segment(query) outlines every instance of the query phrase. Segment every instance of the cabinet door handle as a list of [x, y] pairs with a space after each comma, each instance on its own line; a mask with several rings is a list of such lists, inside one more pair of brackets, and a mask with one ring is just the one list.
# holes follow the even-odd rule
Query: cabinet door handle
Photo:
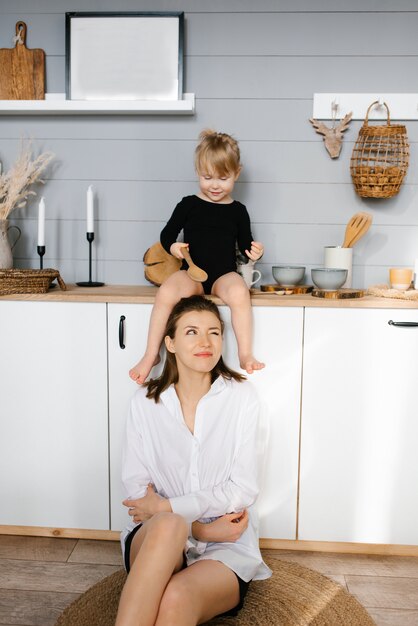
[[124, 322], [126, 318], [123, 314], [120, 318], [119, 325], [119, 345], [121, 349], [125, 349], [124, 338]]
[[399, 327], [418, 327], [418, 322], [396, 322], [392, 320], [389, 320], [387, 324]]

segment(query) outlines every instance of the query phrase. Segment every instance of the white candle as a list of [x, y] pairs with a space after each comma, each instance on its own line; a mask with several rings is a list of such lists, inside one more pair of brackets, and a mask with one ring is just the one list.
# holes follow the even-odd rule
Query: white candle
[[90, 184], [87, 191], [87, 233], [94, 233], [94, 209], [93, 188]]
[[39, 204], [38, 211], [38, 246], [45, 246], [45, 202], [44, 197], [41, 197]]

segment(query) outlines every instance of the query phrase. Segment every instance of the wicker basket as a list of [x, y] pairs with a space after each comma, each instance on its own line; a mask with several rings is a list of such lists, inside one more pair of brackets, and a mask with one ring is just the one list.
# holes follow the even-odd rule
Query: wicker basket
[[47, 292], [53, 280], [56, 278], [61, 289], [66, 291], [66, 285], [60, 275], [59, 271], [52, 269], [44, 269], [40, 270], [30, 269], [6, 269], [0, 271], [0, 295], [20, 294], [43, 293]]
[[397, 194], [406, 174], [409, 162], [409, 145], [405, 125], [390, 125], [390, 114], [388, 106], [384, 103], [387, 110], [387, 124], [383, 126], [369, 126], [368, 122], [369, 110], [379, 102], [375, 101], [368, 107], [365, 120], [361, 128], [353, 150], [350, 165], [351, 176], [357, 193], [362, 197], [383, 198], [388, 198]]

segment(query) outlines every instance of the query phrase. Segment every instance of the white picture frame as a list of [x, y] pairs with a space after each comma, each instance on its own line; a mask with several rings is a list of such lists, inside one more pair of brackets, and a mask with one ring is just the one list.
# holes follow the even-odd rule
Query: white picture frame
[[70, 100], [115, 100], [119, 101], [140, 100], [167, 101], [181, 100], [183, 93], [183, 46], [184, 12], [72, 12], [66, 14], [66, 98]]

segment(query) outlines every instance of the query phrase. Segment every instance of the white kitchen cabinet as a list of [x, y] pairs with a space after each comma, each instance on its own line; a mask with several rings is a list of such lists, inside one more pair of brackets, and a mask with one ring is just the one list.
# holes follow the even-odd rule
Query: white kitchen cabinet
[[[139, 359], [145, 351], [150, 316], [152, 308], [151, 304], [117, 304], [109, 303], [108, 309], [109, 400], [110, 471], [110, 490], [111, 530], [121, 530], [130, 520], [127, 510], [122, 504], [122, 500], [126, 497], [122, 490], [121, 477], [121, 456], [127, 415], [131, 399], [138, 387], [136, 383], [129, 378], [129, 370]], [[151, 375], [158, 373], [159, 369], [155, 367]]]
[[321, 308], [305, 310], [305, 323], [301, 440], [299, 522], [299, 540], [314, 540], [393, 544], [418, 544], [418, 499], [416, 487], [418, 483], [418, 412], [416, 399], [418, 363], [418, 327], [399, 327], [388, 324], [389, 320], [397, 322], [418, 322], [418, 310]]
[[[263, 467], [262, 492], [259, 501], [260, 537], [292, 539], [296, 537], [297, 487], [299, 432], [299, 413], [301, 374], [303, 322], [303, 308], [254, 307], [254, 352], [257, 357], [266, 362], [266, 369], [249, 377], [258, 390], [262, 404], [262, 435], [266, 441], [264, 450], [260, 452], [260, 463]], [[120, 304], [108, 304], [109, 379], [111, 507], [111, 529], [120, 530], [130, 518], [121, 503], [123, 496], [120, 479], [121, 469], [121, 451], [125, 422], [130, 400], [137, 386], [128, 378], [128, 371], [144, 352], [152, 305]], [[225, 347], [224, 352], [226, 363], [239, 370], [235, 340], [230, 323], [229, 308], [221, 306], [221, 314], [226, 323]], [[119, 331], [122, 315], [124, 328], [122, 343], [125, 347], [121, 349]]]
[[106, 304], [47, 302], [22, 302], [1, 300], [0, 308], [0, 524], [7, 525], [107, 529], [109, 521], [108, 470]]

